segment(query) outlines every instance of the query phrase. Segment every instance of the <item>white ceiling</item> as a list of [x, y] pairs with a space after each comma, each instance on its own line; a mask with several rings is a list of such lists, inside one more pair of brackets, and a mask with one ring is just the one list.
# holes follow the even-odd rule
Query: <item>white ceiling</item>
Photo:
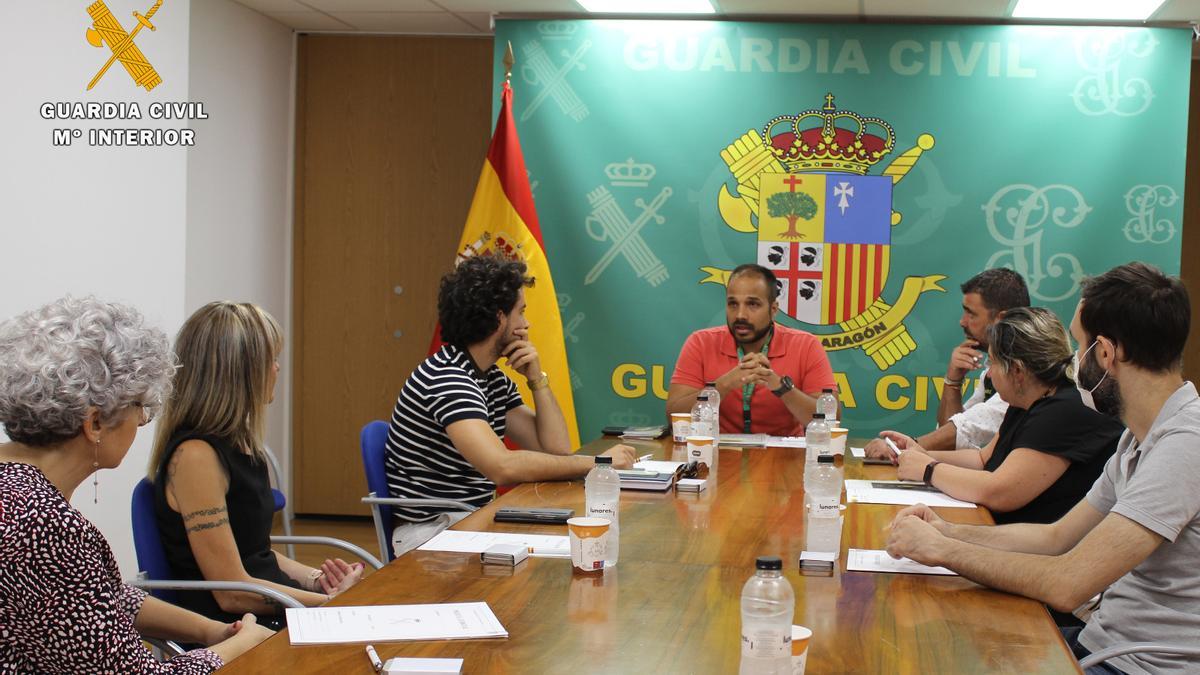
[[[234, 0], [299, 31], [308, 32], [326, 31], [425, 34], [491, 35], [491, 15], [540, 14], [589, 16], [574, 0]], [[718, 9], [717, 16], [775, 15], [791, 17], [843, 18], [849, 21], [892, 17], [994, 21], [1005, 20], [1015, 0], [715, 0]], [[1200, 22], [1200, 0], [1167, 0], [1151, 18], [1151, 22]]]

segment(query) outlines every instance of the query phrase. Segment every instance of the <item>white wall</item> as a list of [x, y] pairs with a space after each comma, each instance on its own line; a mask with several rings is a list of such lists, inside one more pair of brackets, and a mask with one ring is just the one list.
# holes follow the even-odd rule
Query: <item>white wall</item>
[[[191, 4], [189, 76], [189, 99], [204, 102], [209, 119], [192, 122], [199, 141], [187, 156], [187, 219], [185, 305], [186, 315], [212, 300], [251, 301], [263, 307], [279, 320], [287, 333], [290, 324], [291, 208], [292, 181], [293, 37], [291, 29], [229, 0], [202, 0]], [[283, 355], [275, 400], [269, 411], [267, 441], [283, 465], [284, 480], [290, 479], [289, 442], [290, 375], [288, 353]]]
[[[142, 310], [149, 322], [174, 335], [188, 312], [210, 297], [239, 297], [260, 302], [286, 322], [289, 260], [290, 91], [292, 48], [289, 30], [226, 0], [168, 0], [152, 19], [157, 31], [142, 31], [135, 41], [164, 80], [150, 93], [136, 87], [124, 69], [115, 64], [90, 93], [85, 86], [109, 55], [107, 47], [93, 48], [84, 38], [90, 22], [85, 2], [0, 2], [0, 26], [22, 26], [0, 42], [6, 87], [0, 110], [0, 318], [8, 317], [68, 293], [126, 302]], [[129, 516], [129, 495], [146, 468], [154, 426], [142, 429], [122, 466], [100, 474], [100, 504], [93, 504], [89, 482], [78, 489], [72, 502], [104, 532], [125, 575], [136, 573]], [[146, 107], [153, 101], [204, 100], [211, 120], [196, 123], [197, 149], [142, 147], [88, 147], [85, 135], [90, 128], [184, 128], [189, 122], [149, 120]], [[42, 120], [38, 109], [43, 102], [139, 102], [144, 119], [129, 121]], [[135, 24], [131, 11], [145, 12], [149, 3], [132, 0], [105, 0], [127, 31]], [[52, 146], [52, 128], [80, 128], [85, 136], [69, 147]], [[285, 415], [280, 400], [274, 407], [272, 441], [282, 445]], [[193, 70], [200, 90], [190, 90]]]

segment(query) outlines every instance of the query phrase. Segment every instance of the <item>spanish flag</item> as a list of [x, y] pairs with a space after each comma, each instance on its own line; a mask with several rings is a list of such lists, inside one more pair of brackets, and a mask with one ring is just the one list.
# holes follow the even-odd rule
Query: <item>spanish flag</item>
[[[538, 351], [542, 367], [549, 375], [551, 388], [564, 415], [573, 448], [580, 445], [562, 324], [556, 294], [512, 113], [512, 90], [507, 80], [503, 86], [500, 112], [458, 248], [460, 256], [491, 254], [522, 259], [528, 267], [527, 274], [534, 278], [534, 286], [526, 289], [527, 317], [530, 322], [530, 339]], [[504, 371], [517, 383], [526, 402], [534, 400], [523, 379], [503, 364]]]

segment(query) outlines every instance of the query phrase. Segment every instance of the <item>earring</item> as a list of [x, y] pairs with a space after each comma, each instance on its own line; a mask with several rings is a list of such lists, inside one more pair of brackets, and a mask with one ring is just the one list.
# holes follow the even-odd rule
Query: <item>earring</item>
[[95, 448], [95, 453], [93, 465], [94, 503], [98, 504], [98, 471], [99, 469], [98, 454], [101, 439], [97, 438]]

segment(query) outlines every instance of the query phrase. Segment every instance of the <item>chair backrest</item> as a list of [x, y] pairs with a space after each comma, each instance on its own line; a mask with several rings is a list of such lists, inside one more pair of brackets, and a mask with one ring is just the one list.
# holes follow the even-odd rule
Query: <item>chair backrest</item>
[[[144, 476], [133, 489], [131, 512], [135, 551], [140, 572], [149, 580], [171, 580], [171, 572], [158, 530], [155, 513], [155, 486]], [[177, 600], [174, 590], [153, 590], [152, 594], [162, 600], [173, 603]]]
[[[376, 497], [387, 498], [392, 496], [389, 491], [385, 467], [386, 443], [389, 427], [388, 422], [376, 420], [364, 425], [360, 435], [360, 442], [364, 469], [369, 492], [374, 492]], [[380, 505], [380, 509], [383, 523], [388, 524], [393, 522], [393, 507]]]

